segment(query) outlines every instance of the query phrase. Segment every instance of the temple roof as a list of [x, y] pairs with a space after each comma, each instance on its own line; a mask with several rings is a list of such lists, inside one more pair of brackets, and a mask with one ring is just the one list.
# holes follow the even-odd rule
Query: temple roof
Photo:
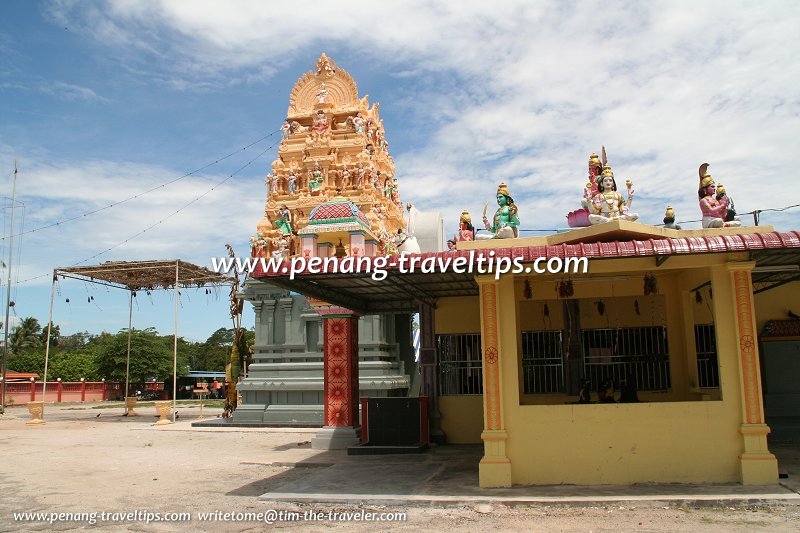
[[[506, 244], [503, 248], [465, 250], [420, 254], [422, 260], [433, 257], [435, 261], [463, 257], [473, 264], [482, 257], [485, 262], [489, 257], [519, 257], [526, 263], [541, 257], [548, 258], [584, 257], [596, 260], [605, 259], [654, 258], [653, 270], [657, 271], [670, 257], [709, 254], [747, 252], [759, 271], [752, 274], [755, 293], [800, 279], [800, 232], [742, 232], [745, 228], [734, 228], [740, 232], [723, 235], [709, 232], [704, 236], [623, 241], [544, 245], [516, 246], [508, 244], [525, 239], [496, 239], [491, 242]], [[391, 256], [386, 267], [389, 276], [383, 280], [373, 280], [369, 271], [343, 274], [328, 271], [313, 273], [307, 270], [294, 274], [294, 279], [280, 269], [264, 272], [259, 266], [250, 274], [255, 278], [261, 278], [270, 283], [362, 313], [397, 312], [415, 312], [420, 303], [433, 304], [437, 298], [444, 297], [478, 295], [478, 287], [474, 273], [457, 273], [450, 268], [430, 273], [417, 272], [398, 275], [399, 267], [396, 256]], [[613, 231], [611, 223], [603, 225]]]

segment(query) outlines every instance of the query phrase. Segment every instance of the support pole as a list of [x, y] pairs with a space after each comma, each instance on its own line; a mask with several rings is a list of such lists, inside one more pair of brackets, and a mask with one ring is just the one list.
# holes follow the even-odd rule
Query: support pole
[[127, 416], [129, 411], [127, 404], [127, 399], [129, 387], [129, 368], [131, 349], [132, 325], [132, 311], [133, 291], [130, 291], [129, 314], [128, 341], [127, 342], [126, 369], [125, 388], [123, 394], [123, 400], [125, 404], [125, 415]]
[[14, 178], [13, 180], [10, 225], [9, 250], [6, 311], [5, 315], [4, 332], [4, 340], [2, 360], [2, 381], [0, 384], [0, 414], [5, 413], [6, 392], [7, 370], [8, 343], [11, 294], [13, 247], [14, 225], [14, 217], [16, 205], [16, 183], [18, 171], [15, 160]]
[[57, 271], [54, 269], [51, 287], [51, 297], [47, 333], [46, 344], [45, 361], [43, 381], [42, 406], [42, 419], [44, 419], [44, 407], [46, 403], [47, 377], [49, 358], [49, 354], [51, 335], [51, 329], [53, 313], [54, 296], [55, 288], [55, 284], [57, 280]]
[[176, 413], [177, 371], [177, 344], [178, 322], [179, 285], [179, 260], [176, 260], [175, 281], [175, 306], [174, 329], [174, 342], [173, 365], [173, 375], [172, 398], [173, 402], [172, 417], [173, 422], [176, 422]]

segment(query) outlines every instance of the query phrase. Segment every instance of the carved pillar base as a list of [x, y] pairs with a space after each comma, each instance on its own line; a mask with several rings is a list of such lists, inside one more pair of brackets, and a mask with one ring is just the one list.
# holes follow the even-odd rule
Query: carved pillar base
[[481, 438], [484, 442], [484, 455], [479, 464], [479, 484], [481, 488], [504, 487], [511, 487], [512, 483], [511, 478], [511, 463], [506, 454], [506, 442], [508, 435], [505, 430], [487, 430], [482, 432]]
[[776, 457], [768, 451], [767, 436], [770, 432], [770, 428], [764, 424], [741, 424], [739, 431], [743, 437], [745, 451], [739, 457], [741, 468], [741, 484], [748, 484], [759, 485], [776, 483], [778, 478], [778, 466]]

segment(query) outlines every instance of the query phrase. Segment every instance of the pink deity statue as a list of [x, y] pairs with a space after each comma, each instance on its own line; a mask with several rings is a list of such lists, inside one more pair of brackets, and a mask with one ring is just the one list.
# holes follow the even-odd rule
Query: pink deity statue
[[329, 119], [323, 110], [319, 110], [314, 120], [312, 128], [315, 132], [321, 135], [327, 131], [329, 127]]
[[709, 228], [737, 227], [741, 226], [741, 222], [734, 209], [733, 201], [728, 197], [721, 183], [718, 187], [711, 176], [707, 171], [709, 164], [705, 163], [699, 167], [700, 184], [698, 192], [700, 209], [703, 216], [702, 221], [702, 228]]
[[475, 231], [471, 221], [471, 217], [468, 211], [464, 210], [460, 216], [459, 225], [459, 230], [455, 237], [454, 241], [473, 241], [475, 237]]

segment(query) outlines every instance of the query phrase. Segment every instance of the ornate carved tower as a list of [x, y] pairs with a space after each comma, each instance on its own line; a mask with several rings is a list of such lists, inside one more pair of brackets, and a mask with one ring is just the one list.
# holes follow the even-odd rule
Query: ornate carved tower
[[269, 188], [264, 217], [258, 225], [258, 234], [253, 240], [253, 253], [259, 255], [278, 252], [292, 255], [302, 253], [297, 233], [310, 234], [312, 229], [307, 229], [313, 208], [327, 202], [350, 202], [360, 210], [368, 222], [367, 241], [374, 240], [374, 254], [391, 251], [391, 238], [405, 225], [393, 160], [390, 155], [378, 104], [370, 105], [367, 96], [359, 98], [356, 83], [346, 71], [340, 68], [323, 53], [317, 61], [314, 71], [309, 71], [298, 80], [291, 92], [287, 118], [282, 128], [283, 139], [266, 181]]

